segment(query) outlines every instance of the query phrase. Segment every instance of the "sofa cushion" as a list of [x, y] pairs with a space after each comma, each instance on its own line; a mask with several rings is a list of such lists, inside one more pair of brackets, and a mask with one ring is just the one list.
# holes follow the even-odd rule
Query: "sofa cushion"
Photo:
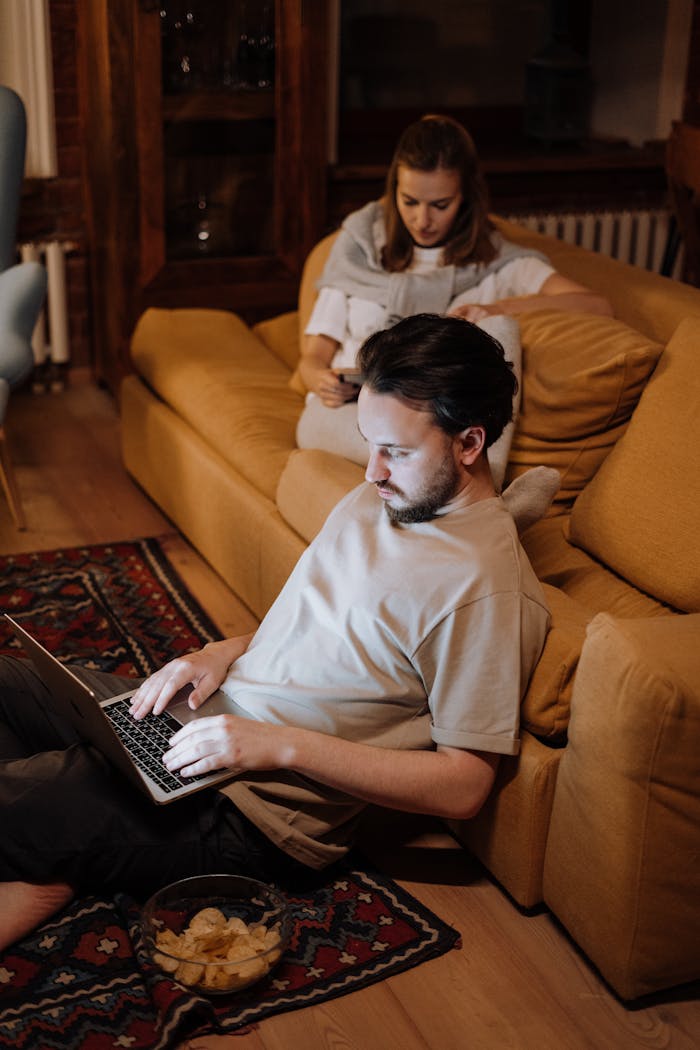
[[599, 612], [608, 612], [618, 617], [637, 618], [665, 615], [668, 611], [667, 606], [639, 590], [569, 541], [569, 517], [559, 516], [542, 520], [530, 528], [522, 537], [523, 546], [540, 581], [561, 589], [571, 598], [593, 615]]
[[556, 468], [562, 476], [561, 488], [550, 514], [564, 513], [592, 478], [624, 431], [644, 386], [662, 351], [662, 346], [615, 319], [591, 314], [574, 314], [557, 311], [539, 311], [520, 316], [523, 351], [523, 384], [521, 408], [513, 439], [506, 483], [529, 468], [542, 464]]
[[557, 588], [544, 583], [543, 590], [551, 612], [551, 622], [541, 657], [532, 675], [521, 708], [521, 723], [523, 728], [550, 743], [564, 741], [569, 721], [572, 685], [591, 613]]
[[295, 445], [295, 427], [304, 402], [288, 388], [289, 370], [253, 333], [239, 317], [226, 311], [193, 309], [149, 309], [141, 317], [132, 336], [131, 349], [133, 365], [153, 391], [183, 419], [231, 465], [270, 499], [274, 500], [277, 483], [289, 455]]
[[311, 542], [320, 529], [333, 507], [353, 488], [364, 481], [364, 471], [360, 466], [326, 451], [310, 449], [296, 449], [290, 456], [280, 478], [276, 496], [278, 511], [286, 522], [307, 542]]
[[700, 445], [700, 385], [698, 379], [698, 342], [700, 338], [700, 319], [686, 319], [668, 344], [652, 379], [643, 394], [628, 429], [597, 476], [576, 503], [571, 516], [571, 540], [640, 589], [680, 610], [700, 612], [700, 530], [697, 523], [700, 504], [700, 471], [697, 458]]
[[297, 311], [291, 311], [253, 325], [252, 332], [292, 371], [297, 366], [299, 357], [299, 323]]

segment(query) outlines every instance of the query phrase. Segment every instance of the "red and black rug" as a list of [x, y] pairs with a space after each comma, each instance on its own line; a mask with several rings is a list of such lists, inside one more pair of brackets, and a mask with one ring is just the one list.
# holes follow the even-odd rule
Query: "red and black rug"
[[[325, 885], [289, 896], [295, 920], [291, 946], [276, 969], [263, 981], [249, 989], [211, 1000], [195, 995], [154, 969], [141, 947], [137, 903], [123, 894], [110, 901], [92, 898], [77, 901], [48, 924], [0, 956], [0, 1050], [111, 1050], [116, 1044], [135, 1050], [165, 1050], [194, 1035], [241, 1031], [271, 1015], [327, 1001], [403, 971], [442, 954], [458, 944], [459, 934], [396, 884], [355, 857]], [[169, 659], [220, 635], [168, 562], [157, 540], [148, 540], [0, 558], [0, 611], [7, 611], [62, 659], [79, 660], [96, 668], [123, 674], [145, 675]], [[0, 652], [17, 652], [12, 635], [0, 625]]]
[[0, 1046], [5, 1050], [111, 1050], [116, 1044], [135, 1050], [165, 1050], [196, 1034], [236, 1032], [278, 1013], [317, 1004], [362, 988], [442, 954], [457, 944], [458, 934], [385, 876], [355, 865], [328, 884], [307, 893], [288, 895], [294, 918], [294, 931], [289, 950], [269, 976], [249, 989], [208, 1000], [191, 992], [154, 969], [141, 948], [137, 903], [123, 896], [109, 902], [92, 898], [77, 903], [0, 958]]
[[[166, 558], [156, 538], [0, 557], [0, 611], [10, 615], [60, 659], [67, 661], [76, 660], [93, 669], [124, 675], [145, 676], [169, 660], [221, 636]], [[21, 654], [21, 646], [0, 619], [0, 653]]]

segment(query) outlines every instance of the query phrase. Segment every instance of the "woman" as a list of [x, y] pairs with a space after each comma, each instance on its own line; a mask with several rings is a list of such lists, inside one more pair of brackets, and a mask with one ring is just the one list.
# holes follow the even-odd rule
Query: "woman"
[[[420, 312], [453, 313], [478, 324], [501, 341], [519, 379], [520, 368], [519, 334], [516, 316], [527, 309], [580, 310], [610, 315], [607, 300], [557, 273], [542, 254], [504, 241], [488, 218], [486, 190], [473, 143], [463, 126], [449, 117], [428, 115], [408, 127], [401, 137], [388, 172], [385, 195], [346, 218], [318, 283], [320, 292], [306, 330], [298, 373], [310, 394], [297, 431], [297, 444], [307, 448], [326, 448], [364, 465], [367, 451], [356, 430], [354, 402], [359, 388], [346, 373], [355, 366], [356, 352], [368, 336], [406, 316]], [[501, 485], [513, 427], [498, 448], [491, 450], [490, 459], [496, 484]]]

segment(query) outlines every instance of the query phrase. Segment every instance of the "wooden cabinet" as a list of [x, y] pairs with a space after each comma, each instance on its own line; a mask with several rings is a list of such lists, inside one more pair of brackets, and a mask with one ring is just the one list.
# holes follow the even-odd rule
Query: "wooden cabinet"
[[253, 321], [294, 306], [303, 259], [325, 228], [327, 128], [326, 98], [327, 4], [324, 0], [161, 0], [83, 0], [79, 8], [81, 99], [88, 187], [88, 223], [90, 227], [94, 354], [97, 378], [115, 391], [129, 367], [128, 340], [139, 314], [150, 305], [229, 308]]

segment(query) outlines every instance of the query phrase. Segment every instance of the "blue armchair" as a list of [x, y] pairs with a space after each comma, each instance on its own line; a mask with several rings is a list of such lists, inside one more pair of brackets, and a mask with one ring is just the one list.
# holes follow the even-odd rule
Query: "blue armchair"
[[46, 295], [46, 270], [36, 262], [17, 263], [16, 234], [24, 171], [26, 140], [26, 114], [21, 98], [8, 87], [0, 85], [0, 482], [5, 490], [17, 528], [24, 528], [24, 517], [8, 453], [4, 424], [10, 391], [22, 383], [31, 374], [34, 362], [31, 342], [32, 334]]

